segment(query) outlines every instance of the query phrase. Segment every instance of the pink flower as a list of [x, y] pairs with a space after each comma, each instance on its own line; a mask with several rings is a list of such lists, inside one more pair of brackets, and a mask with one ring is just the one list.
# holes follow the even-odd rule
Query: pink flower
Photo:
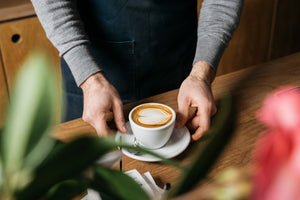
[[[299, 149], [300, 145], [300, 134], [296, 133], [288, 134], [274, 130], [273, 131], [267, 132], [257, 141], [254, 152], [255, 166], [255, 171], [253, 179], [253, 194], [252, 199], [259, 200], [283, 200], [287, 199], [292, 200], [298, 198], [282, 198], [289, 196], [300, 197], [300, 176], [299, 159], [300, 153]], [[297, 186], [296, 189], [290, 186]], [[282, 180], [286, 180], [283, 183]]]
[[282, 87], [277, 90], [266, 98], [261, 109], [258, 114], [258, 119], [266, 125], [267, 129], [260, 138], [259, 137], [254, 149], [255, 172], [253, 178], [253, 191], [251, 200], [300, 200], [300, 90], [296, 89], [293, 87]]
[[258, 113], [257, 119], [267, 126], [271, 128], [277, 129], [289, 132], [290, 131], [295, 131], [300, 132], [300, 89], [292, 86], [286, 86], [280, 88], [276, 90], [266, 98], [261, 109]]

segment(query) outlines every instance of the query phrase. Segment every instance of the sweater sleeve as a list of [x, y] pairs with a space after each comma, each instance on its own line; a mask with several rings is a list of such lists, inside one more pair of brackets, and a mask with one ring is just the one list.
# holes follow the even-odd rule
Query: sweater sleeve
[[240, 16], [242, 11], [243, 4], [243, 0], [204, 0], [201, 7], [200, 14], [198, 22], [198, 37], [195, 57], [193, 62], [202, 61], [208, 62], [214, 71], [217, 71], [217, 68], [222, 55], [239, 23]]
[[90, 50], [90, 46], [89, 41], [83, 27], [83, 25], [78, 14], [73, 1], [71, 0], [31, 0], [34, 7], [36, 13], [45, 31], [48, 38], [52, 43], [59, 51], [59, 55], [63, 57], [67, 63], [71, 70], [75, 80], [78, 86], [85, 81], [88, 77], [97, 72], [102, 70], [99, 66], [94, 59]]

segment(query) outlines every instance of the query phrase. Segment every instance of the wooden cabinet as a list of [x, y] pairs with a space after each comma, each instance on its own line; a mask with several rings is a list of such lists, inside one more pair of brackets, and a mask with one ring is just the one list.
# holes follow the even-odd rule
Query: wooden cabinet
[[43, 51], [49, 58], [52, 62], [58, 76], [60, 75], [60, 63], [58, 53], [56, 49], [52, 45], [46, 37], [46, 35], [39, 22], [37, 18], [34, 16], [21, 19], [4, 22], [0, 23], [0, 54], [1, 52], [0, 68], [0, 128], [3, 124], [3, 121], [5, 112], [4, 112], [6, 103], [7, 103], [12, 90], [16, 75], [18, 72], [24, 61], [28, 56], [30, 54], [35, 51]]
[[5, 71], [8, 87], [9, 92], [11, 92], [13, 85], [15, 76], [18, 72], [24, 61], [29, 55], [35, 51], [44, 51], [47, 55], [53, 62], [56, 70], [59, 75], [59, 64], [58, 53], [51, 44], [46, 37], [45, 33], [36, 17], [29, 18], [1, 24], [0, 27], [0, 45], [4, 70]]
[[1, 60], [0, 61], [0, 127], [2, 127], [4, 121], [5, 109], [4, 109], [8, 101], [8, 90], [6, 80], [4, 73], [3, 66]]
[[60, 64], [57, 50], [52, 45], [47, 38], [46, 35], [37, 18], [30, 0], [8, 0], [2, 1], [0, 0], [0, 128], [4, 123], [5, 111], [13, 86], [16, 75], [19, 71], [19, 70], [27, 56], [34, 51], [44, 51], [52, 61], [58, 76], [60, 75]]

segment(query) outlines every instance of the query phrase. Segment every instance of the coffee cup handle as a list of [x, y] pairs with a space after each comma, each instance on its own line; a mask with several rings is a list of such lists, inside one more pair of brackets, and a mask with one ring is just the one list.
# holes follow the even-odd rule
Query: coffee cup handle
[[141, 145], [136, 138], [135, 136], [134, 138], [133, 145], [136, 147], [141, 147]]

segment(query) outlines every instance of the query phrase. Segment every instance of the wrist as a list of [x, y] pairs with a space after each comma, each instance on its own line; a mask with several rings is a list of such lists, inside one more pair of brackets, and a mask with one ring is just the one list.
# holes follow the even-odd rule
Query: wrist
[[209, 64], [203, 61], [199, 61], [195, 62], [191, 71], [190, 76], [191, 76], [197, 79], [206, 82], [209, 86], [212, 83], [216, 75], [215, 71], [213, 70]]
[[99, 83], [103, 81], [106, 81], [106, 79], [103, 73], [102, 72], [98, 72], [96, 73], [95, 73], [90, 76], [79, 86], [83, 91], [89, 88], [96, 83]]

